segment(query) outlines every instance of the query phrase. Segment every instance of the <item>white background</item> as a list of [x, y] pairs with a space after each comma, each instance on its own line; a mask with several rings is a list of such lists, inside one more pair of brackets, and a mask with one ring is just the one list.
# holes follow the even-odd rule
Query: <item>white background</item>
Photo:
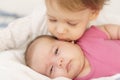
[[[41, 9], [45, 9], [44, 1], [46, 0], [0, 0], [0, 10], [9, 11], [7, 12], [16, 13], [24, 16], [30, 14], [32, 11], [33, 13], [33, 10], [37, 8]], [[106, 5], [105, 5], [103, 9], [100, 13], [100, 14], [97, 19], [95, 24], [106, 24], [111, 23], [120, 24], [120, 0], [109, 0]]]
[[[8, 11], [13, 12], [20, 14], [26, 14], [31, 13], [36, 6], [40, 6], [42, 3], [41, 2], [45, 0], [0, 0], [0, 9]], [[111, 0], [107, 3], [109, 4], [104, 7], [104, 11], [108, 12], [112, 13], [111, 12], [116, 14], [120, 14], [120, 0]]]
[[26, 14], [31, 13], [36, 6], [40, 5], [42, 0], [0, 0], [0, 10], [4, 10], [9, 12], [21, 14]]

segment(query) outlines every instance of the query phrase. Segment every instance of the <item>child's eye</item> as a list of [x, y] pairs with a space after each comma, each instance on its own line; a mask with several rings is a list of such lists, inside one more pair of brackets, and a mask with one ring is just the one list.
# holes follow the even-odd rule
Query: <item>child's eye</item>
[[76, 26], [77, 24], [78, 23], [73, 23], [67, 22], [68, 24], [72, 26]]
[[55, 55], [59, 54], [58, 53], [58, 48], [56, 48], [55, 51]]
[[49, 21], [54, 22], [58, 21], [55, 19], [49, 19]]

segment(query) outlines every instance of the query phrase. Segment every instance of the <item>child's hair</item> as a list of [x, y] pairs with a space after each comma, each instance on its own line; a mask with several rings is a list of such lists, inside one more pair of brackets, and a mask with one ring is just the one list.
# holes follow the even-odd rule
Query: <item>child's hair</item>
[[[25, 54], [25, 62], [27, 66], [31, 67], [31, 66], [32, 55], [34, 54], [31, 49], [32, 48], [33, 49], [35, 45], [31, 45], [36, 42], [36, 41], [41, 39], [42, 40], [47, 39], [52, 40], [56, 40], [57, 38], [53, 36], [47, 35], [42, 35], [37, 37], [29, 43], [26, 49]], [[30, 49], [30, 47], [31, 47], [31, 48]]]
[[[78, 11], [83, 10], [87, 8], [94, 10], [98, 10], [102, 9], [103, 6], [106, 2], [107, 1], [109, 0], [52, 0], [57, 3], [58, 6], [62, 9], [68, 10], [71, 11]], [[52, 3], [52, 1], [50, 0], [46, 0], [46, 4], [51, 5]]]

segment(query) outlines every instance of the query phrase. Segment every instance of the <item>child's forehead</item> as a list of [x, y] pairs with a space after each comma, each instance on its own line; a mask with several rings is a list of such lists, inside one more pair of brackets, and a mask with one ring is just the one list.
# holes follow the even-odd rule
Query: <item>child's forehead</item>
[[[83, 2], [83, 0], [46, 0], [46, 4], [49, 8], [50, 7], [54, 8], [55, 6], [58, 7], [63, 10], [70, 11], [78, 11], [83, 10], [87, 8]], [[68, 6], [68, 4], [69, 4], [69, 5]]]
[[70, 11], [78, 11], [86, 9], [97, 10], [97, 11], [101, 10], [103, 6], [104, 6], [107, 1], [110, 1], [108, 0], [46, 0], [46, 5], [54, 6], [53, 5], [53, 3], [57, 3], [57, 7], [58, 6], [62, 9]]

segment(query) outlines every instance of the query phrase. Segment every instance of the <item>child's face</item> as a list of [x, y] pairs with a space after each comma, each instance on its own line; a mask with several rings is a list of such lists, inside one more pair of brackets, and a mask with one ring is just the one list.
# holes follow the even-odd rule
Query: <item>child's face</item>
[[62, 10], [63, 9], [59, 8], [55, 2], [50, 2], [52, 3], [51, 5], [47, 5], [47, 9], [48, 23], [48, 29], [52, 34], [53, 35], [59, 39], [64, 40], [70, 41], [72, 40], [76, 40], [81, 37], [84, 32], [85, 31], [87, 27], [89, 22], [92, 20], [93, 16], [93, 11], [89, 9], [87, 9], [80, 11], [75, 12]]
[[57, 77], [62, 76], [70, 78], [72, 78], [72, 79], [78, 76], [82, 70], [84, 65], [84, 56], [79, 46], [78, 45], [67, 42], [60, 41], [54, 40], [56, 41], [51, 41], [47, 39], [45, 40], [43, 40], [35, 44], [36, 45], [37, 45], [34, 49], [33, 53], [35, 53], [32, 56], [32, 63], [31, 68], [32, 68], [36, 71], [47, 76], [51, 78], [53, 78]]

